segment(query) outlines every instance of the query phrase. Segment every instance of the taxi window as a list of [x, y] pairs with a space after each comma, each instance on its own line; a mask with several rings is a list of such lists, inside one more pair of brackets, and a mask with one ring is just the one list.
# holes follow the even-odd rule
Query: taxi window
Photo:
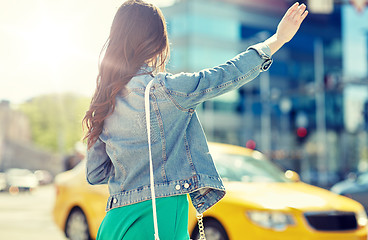
[[284, 175], [284, 173], [271, 163], [267, 160], [261, 160], [248, 156], [225, 154], [215, 154], [213, 156], [216, 167], [219, 173], [224, 180], [228, 181], [251, 182], [291, 182]]

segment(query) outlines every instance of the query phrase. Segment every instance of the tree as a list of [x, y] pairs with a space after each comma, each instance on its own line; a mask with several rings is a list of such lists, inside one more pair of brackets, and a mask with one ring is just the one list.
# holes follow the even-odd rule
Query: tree
[[53, 94], [36, 97], [20, 105], [20, 110], [26, 114], [30, 121], [32, 137], [34, 143], [39, 146], [46, 149], [63, 154], [73, 151], [75, 144], [82, 139], [83, 134], [81, 121], [89, 105], [89, 98], [69, 93], [63, 94]]

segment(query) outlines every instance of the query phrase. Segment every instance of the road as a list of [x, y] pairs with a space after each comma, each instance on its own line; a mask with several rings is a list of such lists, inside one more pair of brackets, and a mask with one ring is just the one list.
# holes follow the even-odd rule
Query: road
[[26, 239], [35, 240], [67, 240], [62, 232], [62, 231], [57, 228], [53, 221], [52, 214], [52, 210], [55, 197], [55, 191], [52, 185], [39, 187], [31, 193], [19, 193], [15, 195], [12, 195], [6, 192], [0, 192], [0, 240], [22, 240]]

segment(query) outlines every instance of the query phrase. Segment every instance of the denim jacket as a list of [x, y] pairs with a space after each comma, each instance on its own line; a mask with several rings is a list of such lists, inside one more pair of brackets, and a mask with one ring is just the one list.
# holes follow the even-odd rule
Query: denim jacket
[[144, 105], [144, 96], [145, 88], [150, 80], [154, 79], [150, 92], [151, 116], [151, 136], [155, 189], [157, 198], [184, 194], [190, 194], [193, 205], [199, 213], [202, 213], [220, 200], [225, 194], [225, 189], [208, 150], [207, 141], [195, 109], [202, 102], [238, 88], [258, 76], [260, 72], [268, 69], [272, 63], [269, 47], [262, 43], [253, 46], [222, 65], [194, 73], [184, 73], [176, 74], [160, 73], [154, 76], [148, 74], [135, 76], [126, 86], [126, 90], [116, 98], [116, 104], [114, 112], [104, 122], [103, 130], [96, 143], [88, 150], [86, 171], [87, 181], [91, 184], [104, 184], [108, 183], [110, 195], [107, 202], [106, 211], [115, 208], [151, 199], [149, 179], [149, 162], [146, 123]]

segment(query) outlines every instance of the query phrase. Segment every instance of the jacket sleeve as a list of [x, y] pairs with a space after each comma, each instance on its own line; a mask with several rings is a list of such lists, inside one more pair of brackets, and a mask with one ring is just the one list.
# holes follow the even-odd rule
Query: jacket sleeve
[[93, 185], [98, 184], [107, 184], [110, 176], [113, 173], [114, 169], [113, 165], [109, 157], [106, 152], [106, 147], [105, 143], [98, 138], [96, 142], [87, 152], [86, 174], [87, 182]]
[[159, 75], [158, 79], [171, 99], [180, 107], [186, 109], [193, 108], [205, 101], [240, 87], [258, 76], [260, 72], [268, 70], [272, 62], [270, 49], [265, 43], [259, 43], [248, 48], [245, 52], [241, 53], [232, 59], [221, 65], [194, 73], [166, 74]]

